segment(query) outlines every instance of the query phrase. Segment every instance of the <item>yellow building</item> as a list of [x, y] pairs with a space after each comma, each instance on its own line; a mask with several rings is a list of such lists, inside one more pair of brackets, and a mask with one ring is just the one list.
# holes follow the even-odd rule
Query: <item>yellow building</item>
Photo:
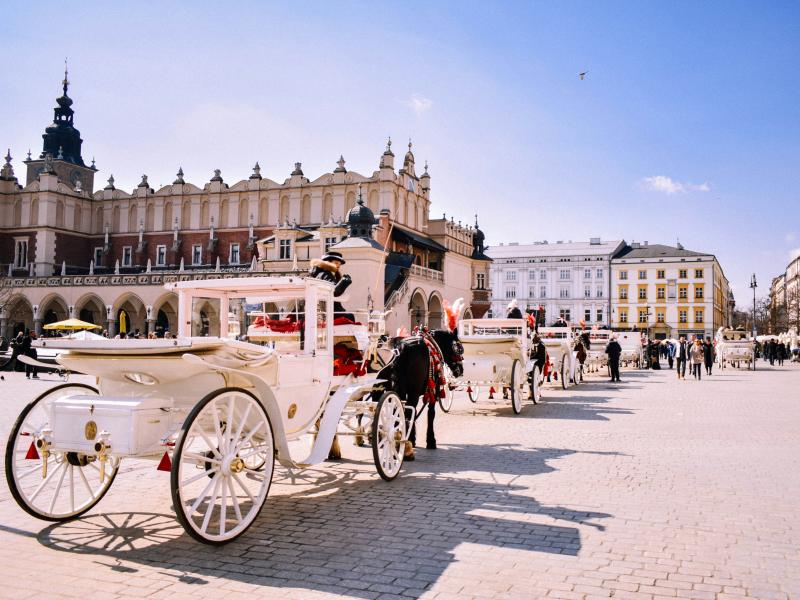
[[684, 248], [644, 242], [625, 245], [611, 261], [611, 324], [614, 329], [625, 330], [638, 329], [657, 339], [676, 338], [680, 335], [692, 335], [713, 336], [717, 328], [731, 325], [730, 288], [721, 266], [713, 254], [691, 251]]

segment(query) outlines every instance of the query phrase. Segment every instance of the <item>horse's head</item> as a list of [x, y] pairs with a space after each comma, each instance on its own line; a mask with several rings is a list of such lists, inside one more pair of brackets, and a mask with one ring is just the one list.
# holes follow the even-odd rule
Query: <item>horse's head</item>
[[458, 339], [457, 331], [452, 331], [445, 329], [438, 329], [431, 332], [432, 336], [441, 350], [444, 359], [450, 369], [456, 377], [460, 377], [463, 372], [463, 346]]

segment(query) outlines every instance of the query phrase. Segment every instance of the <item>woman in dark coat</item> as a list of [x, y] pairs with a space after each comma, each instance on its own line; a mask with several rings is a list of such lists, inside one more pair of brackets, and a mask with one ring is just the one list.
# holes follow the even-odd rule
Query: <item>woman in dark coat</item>
[[706, 341], [703, 345], [704, 355], [704, 365], [708, 376], [712, 374], [712, 369], [714, 361], [715, 353], [715, 349], [710, 337], [706, 337]]

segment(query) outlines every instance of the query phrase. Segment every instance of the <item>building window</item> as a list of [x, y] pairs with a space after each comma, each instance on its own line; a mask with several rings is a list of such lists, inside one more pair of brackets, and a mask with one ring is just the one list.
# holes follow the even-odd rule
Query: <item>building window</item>
[[561, 288], [559, 291], [559, 297], [563, 299], [569, 298], [569, 289], [567, 288]]
[[602, 279], [603, 277], [603, 270], [598, 268], [597, 270], [596, 268], [596, 278], [598, 279]]
[[545, 298], [547, 297], [547, 293], [546, 286], [540, 286], [540, 298]]
[[516, 281], [516, 271], [507, 271], [506, 274], [506, 281]]
[[684, 309], [679, 311], [679, 323], [684, 324], [688, 323], [688, 314], [687, 310]]
[[620, 271], [619, 274], [619, 279], [622, 280], [627, 280], [628, 278], [628, 272], [626, 271]]
[[695, 278], [700, 279], [704, 278], [703, 277], [703, 269], [695, 269]]
[[279, 241], [279, 260], [288, 260], [292, 258], [291, 245], [291, 240], [285, 239]]
[[530, 270], [529, 273], [529, 280], [535, 280], [536, 278], [536, 271], [534, 270]]
[[657, 289], [657, 298], [661, 300], [665, 299], [666, 297], [666, 291], [664, 287], [660, 285]]
[[647, 298], [647, 288], [645, 287], [640, 287], [638, 290], [638, 297], [641, 301], [642, 300]]
[[331, 247], [337, 243], [338, 243], [337, 238], [335, 237], [326, 237], [324, 242], [325, 248], [325, 252], [327, 253]]
[[586, 279], [590, 279], [591, 277], [591, 269], [588, 269], [588, 268], [584, 270], [584, 278]]
[[569, 280], [570, 278], [570, 271], [567, 269], [562, 269], [559, 274], [559, 278], [562, 280]]
[[591, 296], [591, 289], [589, 286], [585, 286], [584, 291], [584, 297], [586, 298], [590, 298]]
[[628, 296], [628, 288], [625, 286], [620, 286], [619, 291], [619, 299], [627, 300]]
[[198, 244], [194, 244], [192, 247], [192, 265], [202, 265], [202, 245]]
[[132, 264], [132, 246], [124, 246], [122, 254], [122, 267], [130, 267]]
[[15, 245], [14, 268], [19, 269], [28, 268], [28, 238], [15, 238]]
[[230, 247], [229, 258], [229, 264], [240, 264], [240, 247], [239, 243], [231, 243]]
[[703, 287], [696, 287], [695, 290], [695, 298], [698, 299], [703, 299], [704, 295], [704, 291]]
[[664, 279], [665, 277], [665, 270], [661, 269], [657, 270], [657, 278], [660, 279]]
[[596, 312], [596, 322], [601, 323], [603, 322], [603, 318], [604, 314], [602, 309], [598, 309]]
[[665, 313], [662, 311], [657, 311], [656, 316], [657, 323], [661, 324], [665, 323]]
[[166, 245], [158, 245], [156, 252], [156, 266], [166, 266], [166, 257], [167, 249]]
[[103, 248], [101, 247], [95, 247], [94, 250], [94, 263], [96, 266], [101, 264], [102, 260], [103, 252]]
[[679, 278], [685, 279], [686, 277], [687, 279], [687, 270], [683, 269], [679, 270]]
[[695, 322], [698, 323], [703, 323], [704, 310], [700, 309], [696, 309], [698, 310], [695, 310]]
[[596, 298], [603, 298], [604, 296], [604, 292], [602, 287], [598, 287], [596, 290]]
[[638, 279], [640, 280], [644, 280], [647, 278], [647, 274], [646, 270], [639, 270], [638, 273]]
[[685, 286], [680, 286], [678, 291], [679, 295], [679, 299], [687, 299], [688, 297], [688, 288]]
[[569, 309], [560, 309], [560, 317], [569, 323], [571, 314]]
[[546, 271], [543, 269], [540, 273], [540, 280], [546, 280], [547, 276]]
[[478, 273], [476, 276], [476, 289], [481, 290], [485, 289], [485, 274], [483, 273]]
[[584, 321], [587, 323], [591, 321], [591, 310], [589, 309], [585, 309], [584, 314]]
[[628, 321], [628, 314], [627, 310], [623, 309], [622, 308], [619, 312], [619, 319], [620, 323], [627, 323]]
[[648, 322], [648, 313], [646, 309], [643, 309], [645, 310], [640, 309], [638, 315], [639, 313], [639, 318], [638, 320], [640, 324], [647, 324]]
[[505, 293], [506, 299], [512, 299], [516, 298], [516, 288], [508, 288]]

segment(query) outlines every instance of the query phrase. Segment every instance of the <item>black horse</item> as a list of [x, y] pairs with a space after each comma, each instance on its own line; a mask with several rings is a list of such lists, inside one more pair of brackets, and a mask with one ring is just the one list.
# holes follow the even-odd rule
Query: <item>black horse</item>
[[[395, 392], [405, 404], [407, 408], [407, 421], [412, 428], [408, 439], [414, 446], [416, 439], [416, 428], [415, 424], [416, 410], [420, 397], [424, 395], [429, 384], [430, 364], [431, 358], [428, 346], [421, 335], [413, 335], [407, 338], [394, 338], [389, 342], [395, 353], [394, 359], [379, 371], [378, 378], [387, 381], [386, 388]], [[429, 332], [441, 351], [442, 357], [454, 376], [459, 378], [463, 373], [463, 347], [458, 340], [456, 333], [440, 329]], [[426, 449], [436, 449], [436, 441], [434, 432], [435, 402], [428, 402], [427, 418]], [[437, 398], [441, 392], [440, 384], [437, 380], [435, 393]]]

